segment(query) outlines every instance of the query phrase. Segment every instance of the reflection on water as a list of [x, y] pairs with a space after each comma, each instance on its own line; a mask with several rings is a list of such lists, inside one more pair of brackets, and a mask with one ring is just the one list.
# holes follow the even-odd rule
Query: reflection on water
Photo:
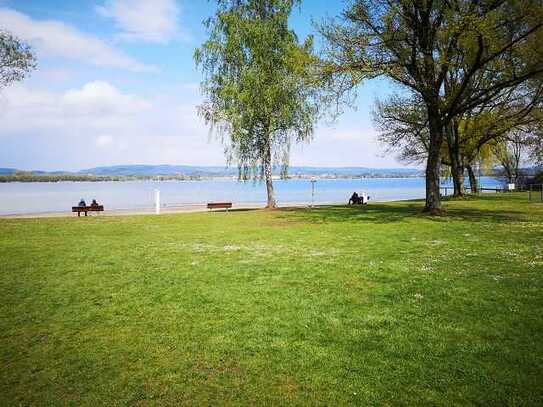
[[[228, 180], [213, 180], [211, 181], [168, 181], [88, 182], [30, 183], [8, 183], [0, 184], [0, 215], [48, 212], [66, 212], [82, 198], [89, 202], [94, 199], [105, 205], [107, 210], [152, 208], [154, 204], [154, 189], [160, 190], [162, 204], [168, 206], [181, 206], [198, 205], [213, 201], [230, 201], [234, 203], [266, 203], [265, 185], [258, 183], [248, 182], [244, 183]], [[425, 189], [425, 178], [374, 178], [363, 179], [317, 180], [315, 188], [315, 203], [334, 203], [347, 202], [353, 191], [365, 191], [370, 195], [372, 200], [389, 200], [423, 198]], [[274, 183], [279, 204], [311, 202], [311, 182], [307, 180], [278, 180]], [[481, 184], [486, 187], [493, 187], [499, 184], [494, 178], [482, 177]]]

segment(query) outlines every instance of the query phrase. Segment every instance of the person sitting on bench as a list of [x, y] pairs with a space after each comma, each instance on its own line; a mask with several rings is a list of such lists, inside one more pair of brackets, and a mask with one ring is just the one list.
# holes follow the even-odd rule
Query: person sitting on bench
[[78, 205], [80, 207], [86, 207], [86, 203], [82, 197]]
[[357, 192], [353, 192], [353, 193], [350, 199], [349, 200], [348, 205], [355, 204], [359, 204], [360, 202], [360, 198]]
[[95, 199], [93, 199], [91, 203], [91, 207], [94, 208], [98, 207], [99, 205]]

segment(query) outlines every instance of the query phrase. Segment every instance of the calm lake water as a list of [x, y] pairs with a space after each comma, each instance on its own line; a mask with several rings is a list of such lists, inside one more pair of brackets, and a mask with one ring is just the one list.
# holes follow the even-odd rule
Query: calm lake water
[[[187, 207], [201, 205], [211, 201], [230, 201], [236, 204], [254, 204], [265, 203], [266, 199], [265, 184], [249, 182], [243, 183], [231, 180], [211, 180], [209, 181], [165, 181], [91, 182], [23, 183], [0, 183], [0, 215], [60, 212], [69, 212], [83, 197], [89, 205], [92, 199], [96, 199], [109, 210], [138, 210], [152, 208], [154, 204], [154, 190], [159, 188], [161, 196], [161, 205], [168, 207]], [[314, 203], [332, 203], [347, 202], [353, 191], [365, 191], [371, 196], [371, 200], [390, 200], [423, 198], [425, 193], [425, 178], [373, 178], [362, 179], [316, 180]], [[307, 180], [278, 180], [274, 183], [278, 204], [299, 203], [311, 203], [311, 182]], [[494, 187], [499, 185], [499, 181], [490, 177], [481, 177], [480, 184], [486, 187]], [[442, 185], [451, 185], [445, 181]]]

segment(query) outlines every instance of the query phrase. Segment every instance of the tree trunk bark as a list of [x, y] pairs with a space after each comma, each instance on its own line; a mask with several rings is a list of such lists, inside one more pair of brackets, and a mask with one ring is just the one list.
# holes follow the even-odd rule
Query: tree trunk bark
[[461, 160], [457, 151], [451, 153], [451, 171], [453, 182], [454, 191], [453, 196], [456, 197], [460, 197], [464, 196], [464, 168], [461, 164]]
[[453, 196], [456, 197], [460, 197], [464, 196], [464, 168], [462, 164], [462, 160], [460, 154], [460, 148], [457, 128], [454, 120], [447, 126], [447, 143], [451, 168], [451, 175], [452, 175], [454, 191]]
[[271, 148], [269, 141], [268, 141], [263, 159], [264, 163], [264, 173], [267, 191], [267, 204], [266, 208], [272, 209], [276, 207], [276, 202], [274, 194], [274, 190], [272, 177], [273, 173], [272, 159]]
[[459, 165], [453, 166], [452, 171], [452, 172], [454, 191], [453, 196], [456, 197], [460, 197], [464, 196], [464, 170], [463, 166]]
[[426, 202], [424, 212], [436, 215], [440, 214], [441, 210], [440, 187], [441, 152], [441, 148], [443, 143], [443, 127], [437, 111], [428, 107], [429, 126], [430, 134], [430, 141], [426, 169]]
[[467, 169], [472, 193], [477, 193], [478, 191], [478, 182], [471, 165], [467, 165], [466, 167]]

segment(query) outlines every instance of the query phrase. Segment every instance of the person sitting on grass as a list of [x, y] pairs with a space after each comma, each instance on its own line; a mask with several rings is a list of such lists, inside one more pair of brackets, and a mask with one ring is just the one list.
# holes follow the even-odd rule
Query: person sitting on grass
[[78, 205], [80, 207], [86, 207], [86, 203], [84, 199], [82, 197]]
[[357, 192], [353, 192], [353, 193], [350, 199], [349, 200], [348, 205], [355, 204], [359, 204], [360, 202], [360, 198]]

